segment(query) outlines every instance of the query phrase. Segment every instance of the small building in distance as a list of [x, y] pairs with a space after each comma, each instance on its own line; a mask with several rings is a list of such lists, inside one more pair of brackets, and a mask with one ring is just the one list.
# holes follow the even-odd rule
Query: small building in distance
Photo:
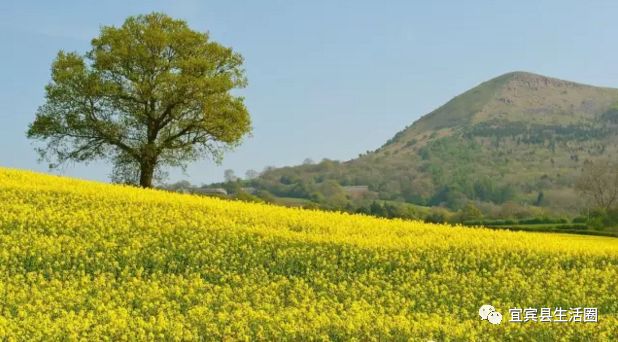
[[198, 194], [207, 195], [222, 195], [227, 196], [228, 194], [226, 190], [222, 188], [198, 188], [200, 189], [196, 189], [194, 193]]

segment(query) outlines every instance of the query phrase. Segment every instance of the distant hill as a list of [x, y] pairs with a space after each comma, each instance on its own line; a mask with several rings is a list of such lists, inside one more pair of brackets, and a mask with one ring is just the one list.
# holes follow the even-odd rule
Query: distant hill
[[346, 162], [325, 161], [317, 164], [267, 170], [254, 183], [258, 188], [267, 190], [279, 196], [312, 198], [318, 202], [327, 201], [332, 193], [339, 194], [332, 205], [344, 202], [341, 195], [345, 195], [345, 186], [368, 186], [368, 198], [412, 203], [430, 206], [440, 205], [453, 209], [460, 209], [469, 201], [500, 205], [506, 203], [544, 207], [563, 212], [576, 213], [582, 204], [574, 190], [574, 183], [584, 163], [602, 158], [618, 159], [618, 89], [591, 86], [525, 72], [512, 72], [487, 81], [463, 93], [401, 131], [377, 150]]

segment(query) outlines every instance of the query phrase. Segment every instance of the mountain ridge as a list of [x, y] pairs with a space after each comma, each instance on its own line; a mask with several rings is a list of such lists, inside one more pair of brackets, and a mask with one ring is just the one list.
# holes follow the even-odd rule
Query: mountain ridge
[[[524, 97], [530, 101], [527, 105], [529, 111], [547, 112], [553, 109], [541, 107], [548, 102], [541, 97], [529, 98], [530, 92], [543, 93], [550, 89], [559, 89], [567, 94], [561, 100], [568, 96], [569, 89], [582, 90], [586, 93], [593, 92], [600, 92], [606, 94], [600, 104], [603, 110], [618, 102], [618, 88], [602, 87], [564, 80], [524, 71], [514, 71], [500, 75], [482, 83], [456, 96], [441, 106], [423, 116], [404, 129], [396, 134], [402, 136], [407, 129], [416, 128], [422, 130], [438, 130], [480, 121], [484, 121], [482, 116], [488, 112], [495, 111], [496, 103], [488, 109], [487, 107], [491, 102], [501, 102], [502, 107], [517, 105], [520, 98]], [[568, 111], [574, 112], [578, 110], [575, 103], [571, 102], [572, 107]], [[590, 102], [580, 102], [580, 106], [590, 106]], [[462, 111], [459, 107], [466, 107], [467, 111]], [[584, 112], [589, 112], [591, 108], [584, 108]], [[614, 95], [607, 96], [610, 92]], [[441, 115], [447, 117], [441, 119]]]
[[[575, 184], [583, 166], [587, 163], [602, 159], [618, 159], [618, 89], [588, 85], [527, 72], [516, 71], [504, 74], [484, 82], [460, 94], [406, 127], [377, 149], [345, 162], [325, 161], [315, 165], [305, 165], [267, 170], [253, 184], [257, 187], [282, 197], [301, 197], [320, 203], [330, 203], [333, 208], [339, 208], [343, 205], [354, 207], [354, 202], [381, 200], [411, 203], [426, 206], [444, 206], [458, 211], [468, 202], [487, 203], [488, 207], [510, 203], [526, 206], [539, 206], [575, 215], [585, 206], [575, 191]], [[345, 191], [336, 187], [356, 186], [366, 186], [369, 190], [363, 199], [346, 197]]]

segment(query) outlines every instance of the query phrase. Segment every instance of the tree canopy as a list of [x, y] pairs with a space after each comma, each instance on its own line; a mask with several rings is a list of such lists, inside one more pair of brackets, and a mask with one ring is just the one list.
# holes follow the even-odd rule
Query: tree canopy
[[224, 152], [238, 145], [244, 136], [251, 132], [251, 120], [243, 98], [232, 94], [233, 89], [246, 87], [242, 56], [231, 49], [209, 39], [209, 34], [191, 30], [185, 21], [174, 19], [160, 13], [128, 17], [121, 27], [107, 26], [102, 28], [99, 36], [92, 40], [90, 50], [84, 54], [60, 51], [52, 64], [51, 81], [46, 87], [46, 102], [38, 109], [34, 122], [30, 124], [27, 136], [45, 143], [37, 151], [54, 165], [69, 161], [85, 162], [98, 159], [110, 159], [114, 165], [113, 179], [129, 183], [137, 183], [144, 187], [151, 187], [156, 173], [167, 167], [185, 167], [187, 163], [207, 156], [220, 163]]

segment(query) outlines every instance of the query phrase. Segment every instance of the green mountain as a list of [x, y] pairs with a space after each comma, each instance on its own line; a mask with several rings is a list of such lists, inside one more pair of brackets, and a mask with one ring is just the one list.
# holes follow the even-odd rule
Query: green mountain
[[[512, 72], [487, 81], [458, 96], [401, 131], [377, 150], [346, 162], [324, 161], [318, 164], [272, 169], [263, 173], [253, 184], [278, 196], [308, 198], [320, 203], [329, 203], [334, 207], [361, 201], [375, 200], [398, 201], [430, 206], [440, 205], [453, 209], [461, 209], [469, 201], [491, 205], [500, 206], [506, 203], [544, 207], [559, 212], [577, 213], [583, 205], [573, 188], [584, 164], [597, 159], [618, 159], [618, 89], [590, 86], [524, 72]], [[364, 192], [360, 186], [368, 186]]]

